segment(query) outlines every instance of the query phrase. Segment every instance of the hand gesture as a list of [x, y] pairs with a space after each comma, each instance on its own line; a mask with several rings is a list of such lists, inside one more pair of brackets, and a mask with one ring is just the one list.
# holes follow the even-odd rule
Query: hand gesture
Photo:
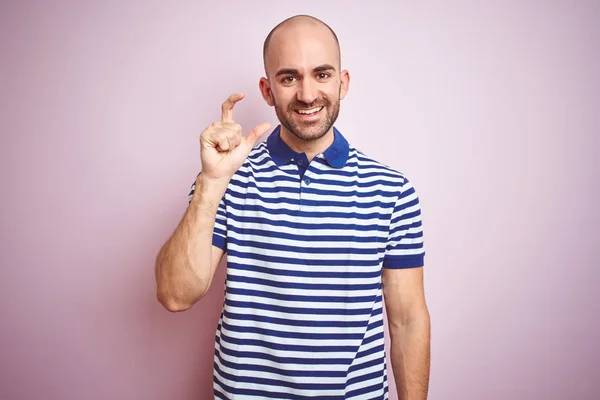
[[222, 121], [216, 121], [207, 128], [200, 136], [200, 141], [202, 169], [202, 173], [205, 177], [218, 180], [223, 179], [230, 179], [245, 161], [253, 147], [259, 140], [270, 128], [271, 124], [267, 123], [263, 123], [257, 126], [246, 136], [242, 138], [242, 127], [233, 121], [233, 109], [235, 104], [246, 96], [242, 93], [233, 94], [222, 104]]

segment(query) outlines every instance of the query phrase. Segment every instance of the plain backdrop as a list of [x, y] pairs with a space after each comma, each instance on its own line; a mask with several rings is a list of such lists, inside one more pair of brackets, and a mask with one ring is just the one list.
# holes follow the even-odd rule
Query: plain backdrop
[[231, 92], [245, 91], [248, 97], [236, 107], [235, 117], [247, 131], [262, 121], [277, 123], [274, 113], [259, 96], [258, 81], [262, 75], [262, 43], [269, 30], [285, 18], [302, 12], [323, 19], [339, 34], [344, 67], [351, 72], [351, 84], [336, 126], [356, 147], [411, 178], [422, 201], [426, 246], [426, 293], [432, 319], [431, 400], [600, 399], [600, 304], [598, 297], [600, 254], [600, 165], [600, 3], [596, 1], [292, 1], [114, 1], [1, 1], [0, 6], [0, 240], [0, 399], [35, 399], [210, 399], [214, 333], [222, 301], [225, 266], [221, 266], [208, 296], [186, 313], [170, 314], [155, 301], [154, 257], [185, 211], [188, 191], [200, 168], [198, 138], [203, 129], [220, 117], [220, 105]]

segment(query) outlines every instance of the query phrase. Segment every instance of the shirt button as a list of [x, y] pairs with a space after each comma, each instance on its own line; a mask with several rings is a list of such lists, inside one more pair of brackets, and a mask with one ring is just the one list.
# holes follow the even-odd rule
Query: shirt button
[[310, 183], [310, 179], [308, 178], [304, 178], [304, 183], [307, 185], [311, 184]]
[[297, 162], [298, 165], [302, 165], [304, 162], [304, 160], [302, 159], [298, 159]]

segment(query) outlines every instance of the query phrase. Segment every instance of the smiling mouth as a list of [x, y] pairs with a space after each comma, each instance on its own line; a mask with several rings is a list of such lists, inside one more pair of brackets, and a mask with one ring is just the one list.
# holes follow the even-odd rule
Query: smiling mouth
[[316, 107], [309, 109], [299, 109], [295, 110], [295, 112], [301, 115], [305, 115], [308, 116], [313, 115], [321, 111], [324, 107], [325, 106], [319, 106], [321, 107]]

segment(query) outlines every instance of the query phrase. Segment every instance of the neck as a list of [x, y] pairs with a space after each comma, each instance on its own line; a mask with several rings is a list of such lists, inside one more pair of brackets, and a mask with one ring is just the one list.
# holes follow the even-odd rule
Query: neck
[[316, 155], [325, 151], [334, 141], [334, 134], [333, 127], [324, 135], [320, 139], [306, 140], [300, 139], [289, 131], [282, 125], [281, 127], [280, 134], [281, 139], [294, 151], [300, 153], [305, 153], [310, 163]]

